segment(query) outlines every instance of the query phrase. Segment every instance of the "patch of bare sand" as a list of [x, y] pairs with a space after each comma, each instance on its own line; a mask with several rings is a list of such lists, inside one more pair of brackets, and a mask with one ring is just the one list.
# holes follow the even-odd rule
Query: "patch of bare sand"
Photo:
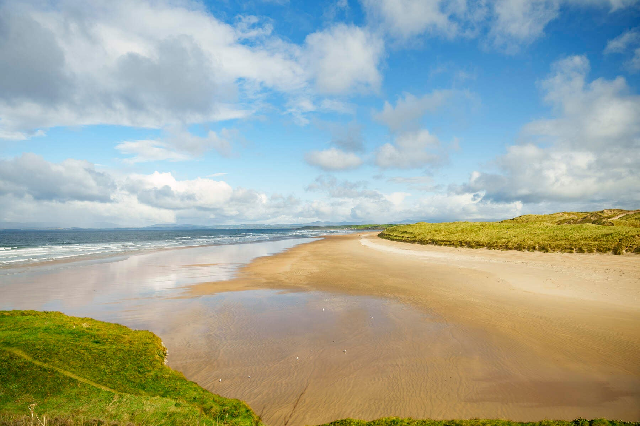
[[[346, 417], [369, 419], [390, 415], [423, 418], [506, 418], [518, 420], [593, 418], [640, 420], [640, 309], [637, 302], [640, 289], [640, 256], [621, 256], [506, 252], [411, 245], [382, 240], [371, 234], [332, 237], [296, 247], [276, 256], [260, 258], [241, 270], [236, 280], [196, 285], [189, 289], [192, 296], [247, 289], [272, 289], [320, 291], [337, 294], [380, 297], [400, 303], [386, 312], [387, 332], [376, 332], [353, 312], [343, 316], [323, 338], [303, 339], [314, 322], [288, 325], [295, 332], [275, 338], [269, 331], [278, 328], [275, 312], [272, 326], [237, 321], [244, 316], [226, 316], [229, 327], [262, 330], [229, 342], [214, 338], [170, 358], [170, 364], [212, 391], [245, 400], [270, 424], [315, 424]], [[226, 369], [240, 374], [249, 368], [265, 376], [252, 383], [235, 379], [221, 385], [213, 380], [218, 371]], [[349, 362], [334, 345], [336, 336], [349, 347]], [[288, 355], [296, 351], [310, 355], [294, 365]], [[192, 324], [204, 320], [193, 312]], [[270, 325], [269, 313], [260, 321]], [[247, 350], [248, 336], [255, 343]], [[406, 312], [396, 306], [407, 306]]]

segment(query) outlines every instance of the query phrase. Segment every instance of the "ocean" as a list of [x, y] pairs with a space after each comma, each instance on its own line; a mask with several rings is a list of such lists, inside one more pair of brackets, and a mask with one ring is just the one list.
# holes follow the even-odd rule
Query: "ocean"
[[329, 234], [351, 232], [346, 230], [284, 228], [286, 229], [210, 229], [160, 230], [156, 229], [92, 230], [0, 230], [0, 267], [19, 266], [42, 262], [76, 258], [81, 259], [90, 256], [100, 256], [124, 254], [158, 249], [237, 244], [288, 239], [312, 238]]

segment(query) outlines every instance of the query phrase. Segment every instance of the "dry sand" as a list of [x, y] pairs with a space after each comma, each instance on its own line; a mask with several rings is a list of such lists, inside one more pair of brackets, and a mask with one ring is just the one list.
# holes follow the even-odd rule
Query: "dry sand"
[[[507, 418], [515, 420], [572, 419], [577, 417], [640, 420], [640, 257], [634, 255], [527, 253], [420, 246], [382, 240], [371, 233], [332, 237], [295, 247], [275, 256], [259, 258], [241, 270], [236, 280], [198, 284], [187, 289], [189, 297], [199, 297], [204, 306], [177, 317], [164, 337], [170, 348], [169, 364], [212, 391], [247, 401], [267, 424], [316, 424], [346, 417], [370, 419], [386, 416], [409, 416], [419, 418]], [[247, 306], [239, 299], [213, 314], [204, 305], [211, 294], [263, 294], [222, 292], [254, 289], [280, 289], [278, 303]]]

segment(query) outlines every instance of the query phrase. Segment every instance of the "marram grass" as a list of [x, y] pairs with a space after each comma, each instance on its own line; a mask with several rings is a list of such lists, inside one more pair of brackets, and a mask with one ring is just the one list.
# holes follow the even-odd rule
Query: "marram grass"
[[566, 212], [547, 215], [527, 215], [500, 222], [478, 222], [420, 223], [390, 227], [378, 235], [383, 238], [396, 241], [457, 247], [484, 248], [506, 250], [565, 252], [594, 252], [620, 254], [627, 253], [640, 253], [640, 212], [613, 209], [597, 212]]

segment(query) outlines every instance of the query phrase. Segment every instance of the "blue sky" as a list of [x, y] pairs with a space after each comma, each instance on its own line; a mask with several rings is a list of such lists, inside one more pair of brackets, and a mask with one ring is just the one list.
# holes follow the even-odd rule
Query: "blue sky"
[[633, 0], [433, 0], [219, 1], [22, 1], [0, 0], [0, 211], [0, 220], [6, 227], [20, 222], [50, 226], [143, 226], [158, 223], [205, 224], [428, 221], [500, 219], [528, 213], [639, 207], [640, 199], [640, 2]]

